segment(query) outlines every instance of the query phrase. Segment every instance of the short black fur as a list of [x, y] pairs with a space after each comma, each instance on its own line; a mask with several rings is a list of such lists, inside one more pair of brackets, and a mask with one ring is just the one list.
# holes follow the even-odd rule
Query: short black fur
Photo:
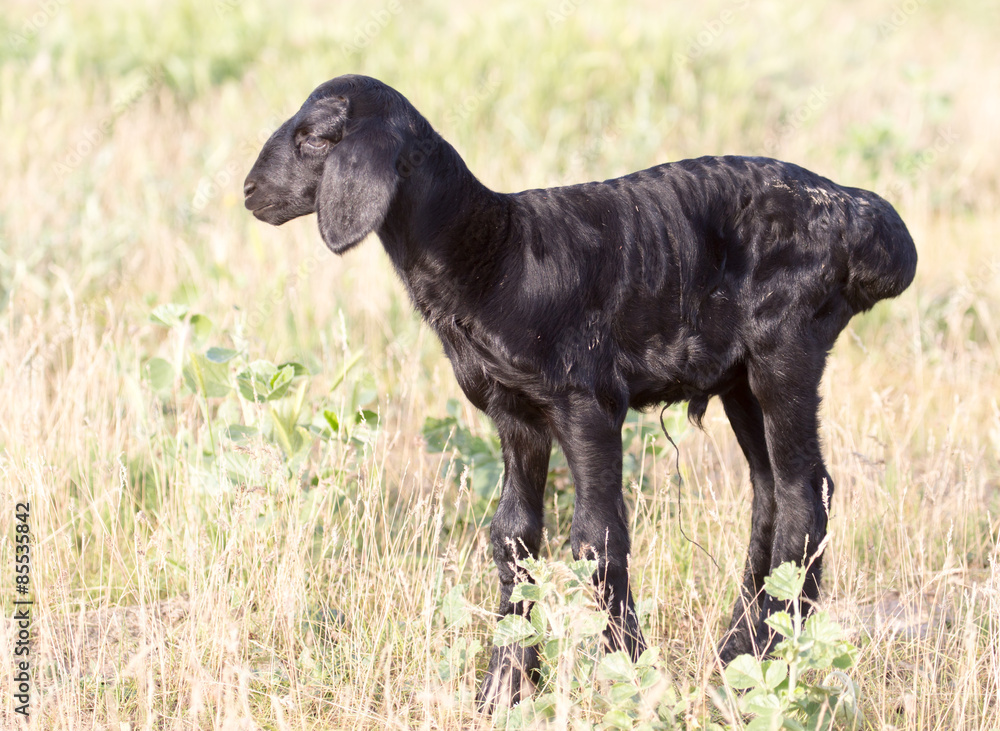
[[[753, 491], [751, 535], [741, 593], [718, 653], [724, 662], [743, 652], [766, 653], [774, 640], [764, 619], [782, 605], [762, 592], [764, 576], [785, 560], [808, 565], [805, 602], [817, 598], [832, 481], [823, 463], [818, 432], [818, 391], [828, 353], [851, 316], [903, 291], [914, 278], [917, 255], [907, 229], [890, 204], [870, 191], [844, 187], [795, 165], [767, 158], [707, 157], [661, 165], [614, 180], [510, 194], [495, 193], [479, 183], [456, 152], [400, 93], [369, 77], [343, 76], [319, 86], [297, 113], [274, 133], [245, 181], [246, 207], [273, 225], [316, 211], [323, 240], [341, 254], [375, 231], [420, 313], [440, 337], [459, 383], [473, 404], [490, 415], [498, 428], [505, 464], [502, 496], [490, 531], [500, 582], [500, 615], [529, 610], [510, 601], [518, 560], [539, 551], [548, 460], [553, 439], [563, 446], [577, 490], [571, 540], [574, 555], [598, 558], [597, 595], [610, 614], [606, 643], [635, 657], [645, 648], [629, 586], [630, 543], [622, 490], [621, 430], [627, 409], [688, 400], [692, 418], [699, 421], [711, 396], [719, 396], [749, 465]], [[536, 648], [495, 648], [479, 696], [485, 706], [516, 701], [539, 662]]]

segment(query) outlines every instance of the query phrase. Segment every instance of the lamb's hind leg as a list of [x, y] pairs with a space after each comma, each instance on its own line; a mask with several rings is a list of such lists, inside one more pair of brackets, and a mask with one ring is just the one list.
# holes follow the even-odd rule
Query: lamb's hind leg
[[775, 508], [774, 497], [774, 477], [768, 454], [763, 413], [744, 376], [736, 386], [721, 397], [724, 409], [749, 466], [753, 490], [751, 532], [741, 589], [734, 606], [730, 625], [719, 647], [719, 656], [726, 664], [740, 654], [753, 652], [754, 629], [762, 606], [762, 591], [764, 579], [770, 570]]

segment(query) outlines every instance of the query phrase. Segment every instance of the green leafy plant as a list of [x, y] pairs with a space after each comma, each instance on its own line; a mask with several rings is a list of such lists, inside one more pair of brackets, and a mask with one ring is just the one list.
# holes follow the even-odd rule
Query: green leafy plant
[[727, 697], [736, 709], [753, 717], [746, 729], [753, 731], [787, 729], [794, 731], [817, 731], [838, 728], [858, 728], [863, 721], [859, 705], [860, 692], [856, 683], [844, 672], [855, 664], [858, 650], [844, 639], [843, 629], [824, 612], [819, 612], [803, 620], [799, 597], [806, 578], [806, 569], [788, 562], [775, 569], [765, 581], [765, 591], [777, 599], [791, 603], [792, 612], [777, 612], [766, 619], [767, 624], [783, 638], [772, 650], [772, 659], [761, 660], [750, 655], [739, 655], [726, 669], [725, 676], [731, 690], [745, 691], [740, 695], [730, 692]]
[[[527, 615], [507, 615], [495, 627], [493, 641], [498, 647], [515, 643], [539, 649], [540, 679], [536, 692], [512, 708], [498, 710], [497, 726], [510, 729], [535, 727], [569, 716], [574, 728], [655, 730], [696, 728], [718, 731], [730, 729], [812, 731], [860, 727], [859, 689], [846, 673], [854, 665], [858, 650], [845, 640], [843, 630], [823, 612], [803, 619], [799, 599], [806, 571], [791, 563], [782, 565], [766, 579], [765, 590], [779, 600], [790, 602], [792, 612], [778, 612], [766, 621], [784, 638], [775, 646], [772, 659], [761, 660], [749, 655], [738, 656], [724, 672], [728, 685], [705, 693], [694, 685], [680, 685], [669, 673], [657, 647], [648, 648], [634, 663], [623, 650], [604, 654], [602, 634], [609, 620], [595, 602], [592, 579], [597, 562], [584, 560], [567, 563], [527, 559], [518, 564], [528, 579], [514, 587], [511, 600], [531, 603]], [[441, 600], [440, 607], [450, 627], [461, 627], [471, 621], [462, 585], [454, 586]], [[480, 649], [479, 643], [461, 638], [442, 654], [442, 678], [451, 677], [452, 668], [466, 669], [470, 652]], [[729, 722], [725, 725], [706, 710], [714, 705]], [[596, 715], [577, 713], [578, 708], [598, 709]], [[651, 609], [639, 608], [641, 622]]]
[[449, 450], [453, 451], [457, 476], [468, 475], [472, 489], [480, 498], [490, 498], [496, 489], [502, 474], [503, 464], [499, 439], [492, 433], [485, 438], [476, 435], [460, 416], [460, 403], [451, 398], [446, 405], [447, 417], [427, 417], [423, 425], [422, 434], [428, 450], [433, 453], [442, 453]]
[[[572, 716], [573, 728], [654, 730], [687, 728], [699, 703], [693, 688], [680, 689], [672, 682], [657, 648], [649, 648], [634, 662], [623, 650], [605, 654], [603, 634], [609, 618], [596, 604], [592, 576], [597, 567], [597, 561], [581, 560], [568, 563], [526, 559], [519, 565], [532, 580], [515, 585], [511, 600], [532, 602], [528, 616], [508, 615], [499, 621], [494, 632], [494, 645], [518, 644], [539, 647], [541, 677], [537, 694], [512, 708], [500, 711], [499, 726], [507, 728], [528, 728], [556, 719], [560, 713]], [[698, 727], [706, 729], [722, 729], [707, 718]], [[576, 713], [575, 708], [597, 708], [597, 715]], [[648, 606], [639, 609], [641, 622], [650, 610]], [[565, 707], [565, 698], [573, 699], [572, 709]]]
[[[421, 432], [430, 453], [452, 452], [453, 456], [453, 473], [456, 478], [467, 477], [474, 493], [481, 498], [488, 499], [494, 496], [503, 473], [503, 460], [500, 442], [491, 425], [485, 427], [486, 436], [479, 436], [461, 416], [461, 405], [457, 399], [449, 399], [444, 417], [426, 417]], [[644, 461], [648, 457], [660, 457], [672, 448], [663, 435], [658, 417], [630, 410], [622, 430], [623, 458], [623, 472], [627, 479], [634, 479], [644, 487], [649, 486]], [[670, 409], [665, 416], [665, 424], [675, 441], [679, 441], [687, 431], [686, 408]], [[548, 475], [550, 481], [565, 480], [568, 476], [568, 466], [560, 448], [553, 446]], [[572, 498], [571, 493], [568, 501], [559, 501], [560, 510], [572, 515]], [[449, 470], [447, 463], [443, 469]]]
[[623, 474], [627, 480], [633, 480], [643, 489], [650, 489], [652, 485], [647, 469], [647, 458], [669, 458], [673, 464], [673, 447], [663, 434], [664, 425], [676, 445], [684, 438], [689, 428], [686, 404], [669, 409], [663, 413], [663, 426], [660, 422], [660, 412], [644, 413], [629, 409], [622, 431], [623, 463]]
[[[251, 462], [243, 450], [231, 448], [259, 440], [280, 448], [289, 475], [299, 471], [312, 445], [318, 440], [335, 440], [360, 446], [366, 444], [379, 420], [377, 412], [366, 407], [376, 396], [369, 377], [361, 376], [339, 403], [329, 400], [315, 410], [309, 408], [305, 397], [312, 375], [307, 367], [297, 362], [274, 363], [265, 359], [250, 359], [247, 346], [237, 349], [208, 344], [216, 329], [207, 317], [190, 311], [186, 305], [168, 303], [155, 308], [150, 315], [150, 321], [169, 330], [172, 354], [150, 357], [143, 367], [145, 379], [165, 404], [192, 397], [197, 399], [207, 425], [209, 448], [199, 456], [207, 464], [217, 462], [237, 480], [245, 479]], [[331, 394], [343, 384], [349, 372], [360, 360], [360, 352], [347, 360], [329, 388]]]

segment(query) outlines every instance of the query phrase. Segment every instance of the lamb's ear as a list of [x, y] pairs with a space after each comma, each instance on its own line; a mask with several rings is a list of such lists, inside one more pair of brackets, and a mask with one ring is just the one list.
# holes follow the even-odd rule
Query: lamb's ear
[[396, 168], [400, 145], [372, 122], [350, 132], [331, 151], [326, 159], [317, 197], [316, 207], [320, 232], [325, 244], [335, 253], [342, 254], [379, 227], [385, 218], [396, 191], [399, 178]]

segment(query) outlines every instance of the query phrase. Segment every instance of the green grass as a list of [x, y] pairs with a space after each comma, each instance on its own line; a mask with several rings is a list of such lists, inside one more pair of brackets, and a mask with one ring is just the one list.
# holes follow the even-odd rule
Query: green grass
[[[995, 249], [1000, 178], [1000, 72], [994, 60], [1000, 12], [981, 3], [658, 3], [596, 0], [459, 4], [442, 0], [356, 4], [238, 2], [154, 4], [15, 2], [0, 19], [0, 392], [0, 533], [14, 536], [14, 502], [31, 500], [36, 728], [463, 728], [482, 723], [471, 700], [492, 640], [496, 587], [487, 539], [497, 473], [495, 433], [461, 395], [437, 341], [414, 313], [375, 239], [340, 259], [323, 248], [311, 216], [274, 230], [255, 221], [242, 207], [241, 183], [264, 139], [324, 80], [347, 71], [375, 75], [403, 92], [456, 147], [483, 182], [504, 191], [610, 177], [672, 159], [726, 153], [773, 155], [885, 195], [899, 208], [921, 250], [917, 281], [902, 297], [854, 320], [832, 354], [823, 388], [825, 452], [835, 483], [825, 601], [859, 648], [854, 679], [869, 729], [1000, 729], [1000, 463], [1000, 264]], [[633, 416], [626, 434], [627, 493], [634, 533], [633, 584], [646, 609], [647, 636], [660, 650], [660, 702], [673, 694], [687, 726], [749, 722], [721, 712], [710, 692], [724, 683], [710, 659], [742, 572], [750, 491], [745, 463], [717, 404], [710, 406], [702, 433], [673, 418], [685, 487], [678, 498], [673, 455], [650, 416]], [[551, 470], [544, 560], [567, 561], [573, 486], [558, 453]], [[606, 719], [600, 686], [590, 695], [559, 686], [554, 723], [586, 727]], [[267, 401], [245, 391], [257, 362], [298, 363]], [[15, 632], [10, 621], [0, 624], [0, 655], [11, 658]], [[150, 318], [171, 302], [187, 309], [167, 326]], [[5, 729], [16, 724], [9, 693], [0, 709]], [[204, 357], [210, 346], [235, 353], [221, 364]], [[14, 565], [13, 541], [3, 541], [0, 565]], [[2, 594], [5, 616], [13, 616], [13, 580]], [[446, 619], [460, 587], [462, 623]], [[0, 686], [11, 687], [13, 663], [0, 663]], [[681, 526], [721, 567], [681, 536]]]

